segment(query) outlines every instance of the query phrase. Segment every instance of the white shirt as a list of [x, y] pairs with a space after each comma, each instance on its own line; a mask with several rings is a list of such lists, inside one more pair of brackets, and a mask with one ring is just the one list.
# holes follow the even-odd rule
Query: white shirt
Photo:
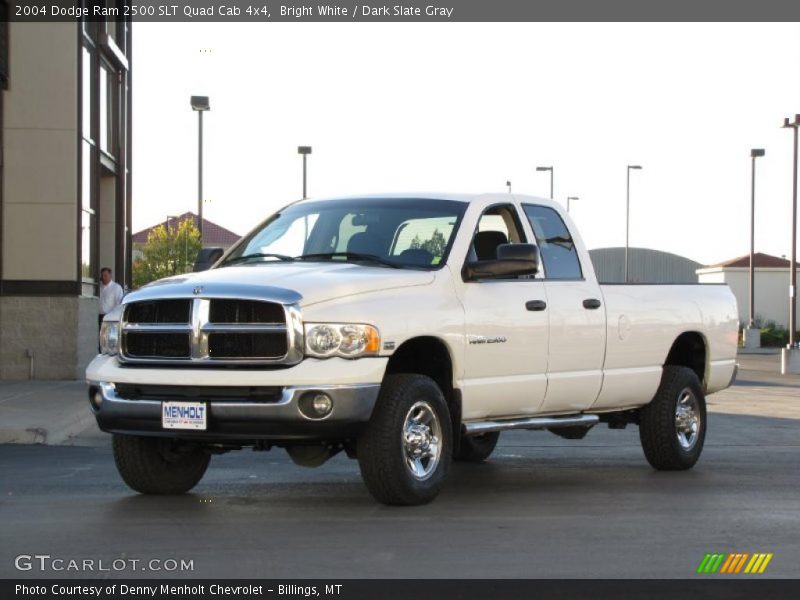
[[122, 287], [114, 281], [110, 281], [107, 285], [100, 283], [100, 290], [99, 294], [100, 304], [99, 314], [104, 315], [112, 311], [114, 307], [120, 304], [124, 295]]

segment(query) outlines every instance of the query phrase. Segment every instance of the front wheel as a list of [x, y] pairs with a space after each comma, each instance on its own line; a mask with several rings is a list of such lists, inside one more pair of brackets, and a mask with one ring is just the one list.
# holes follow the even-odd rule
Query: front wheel
[[641, 443], [647, 460], [656, 470], [684, 470], [692, 468], [699, 458], [703, 448], [706, 431], [706, 403], [700, 382], [694, 371], [686, 367], [665, 366], [659, 388], [652, 402], [641, 409], [639, 430]]
[[357, 453], [362, 477], [370, 493], [380, 502], [391, 505], [416, 505], [428, 503], [438, 495], [447, 471], [452, 451], [452, 429], [448, 408], [441, 390], [433, 380], [425, 376], [413, 374], [396, 374], [387, 376], [382, 386], [379, 399], [369, 423], [357, 440]]
[[118, 471], [127, 485], [136, 491], [145, 494], [182, 494], [192, 489], [204, 475], [210, 460], [210, 455], [198, 447], [179, 443], [174, 440], [154, 437], [144, 437], [117, 434], [113, 435], [113, 454]]

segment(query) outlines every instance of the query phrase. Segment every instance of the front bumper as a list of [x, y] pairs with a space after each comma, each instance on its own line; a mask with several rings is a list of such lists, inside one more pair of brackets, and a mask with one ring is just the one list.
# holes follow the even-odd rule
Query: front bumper
[[[157, 436], [217, 443], [244, 443], [260, 441], [285, 442], [311, 440], [335, 441], [353, 437], [370, 418], [377, 399], [386, 359], [306, 361], [292, 368], [259, 371], [133, 368], [120, 366], [110, 357], [97, 357], [87, 369], [90, 405], [101, 430], [112, 433]], [[203, 431], [162, 429], [162, 401], [176, 399], [145, 393], [133, 398], [119, 393], [131, 385], [149, 386], [170, 385], [175, 387], [186, 386], [198, 391], [205, 386], [229, 389], [230, 397], [219, 400], [187, 397], [183, 399], [205, 402], [207, 409], [207, 429]], [[310, 419], [301, 412], [298, 405], [299, 399], [309, 392], [323, 392], [332, 398], [333, 410], [323, 419]], [[274, 398], [263, 401], [244, 400], [249, 386], [271, 386], [278, 390]], [[325, 373], [327, 381], [346, 382], [334, 385], [324, 383], [320, 372]], [[90, 401], [98, 392], [103, 400], [99, 403]], [[243, 390], [241, 401], [237, 400], [237, 388]], [[349, 380], [356, 377], [362, 381], [356, 383]]]

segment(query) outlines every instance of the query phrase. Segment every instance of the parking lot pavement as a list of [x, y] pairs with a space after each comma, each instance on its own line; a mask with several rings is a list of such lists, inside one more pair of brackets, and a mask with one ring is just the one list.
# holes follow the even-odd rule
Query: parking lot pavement
[[619, 432], [597, 426], [583, 441], [569, 441], [545, 432], [505, 432], [494, 455], [483, 465], [455, 465], [440, 497], [427, 507], [395, 508], [375, 504], [361, 483], [356, 463], [340, 455], [317, 470], [294, 466], [282, 450], [260, 453], [246, 451], [213, 458], [208, 474], [192, 494], [178, 497], [143, 497], [125, 489], [115, 470], [106, 438], [97, 438], [99, 446], [0, 445], [0, 521], [3, 525], [3, 542], [0, 546], [0, 577], [87, 576], [93, 573], [16, 571], [14, 556], [39, 553], [67, 559], [158, 559], [176, 558], [193, 561], [194, 571], [165, 573], [130, 569], [93, 575], [136, 577], [411, 577], [602, 577], [692, 577], [706, 552], [769, 552], [775, 555], [763, 577], [797, 577], [800, 563], [798, 488], [800, 481], [800, 381], [772, 374], [774, 356], [743, 357], [738, 385], [709, 398], [709, 428], [703, 458], [691, 472], [663, 473], [652, 470], [644, 460], [635, 426]]

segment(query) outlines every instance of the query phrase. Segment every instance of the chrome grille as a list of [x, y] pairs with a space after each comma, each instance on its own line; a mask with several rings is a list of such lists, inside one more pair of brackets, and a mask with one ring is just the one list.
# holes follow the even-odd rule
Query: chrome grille
[[126, 305], [121, 325], [122, 335], [119, 360], [129, 363], [185, 364], [295, 364], [301, 360], [303, 352], [302, 327], [297, 307], [263, 300], [220, 298], [177, 298], [132, 302]]
[[126, 333], [126, 352], [128, 356], [136, 358], [166, 358], [185, 359], [191, 356], [190, 340], [191, 336], [187, 333], [156, 333], [131, 331]]
[[210, 358], [242, 358], [251, 357], [271, 359], [279, 358], [286, 354], [287, 348], [286, 336], [273, 333], [235, 333], [210, 333], [208, 344]]
[[265, 302], [242, 300], [220, 299], [212, 299], [210, 303], [209, 322], [214, 323], [237, 323], [282, 324], [286, 322], [283, 308], [280, 304]]
[[144, 301], [133, 303], [126, 307], [126, 321], [129, 323], [150, 323], [155, 324], [178, 323], [183, 323], [188, 324], [191, 320], [191, 311], [192, 301], [189, 299], [171, 299], [167, 300]]

